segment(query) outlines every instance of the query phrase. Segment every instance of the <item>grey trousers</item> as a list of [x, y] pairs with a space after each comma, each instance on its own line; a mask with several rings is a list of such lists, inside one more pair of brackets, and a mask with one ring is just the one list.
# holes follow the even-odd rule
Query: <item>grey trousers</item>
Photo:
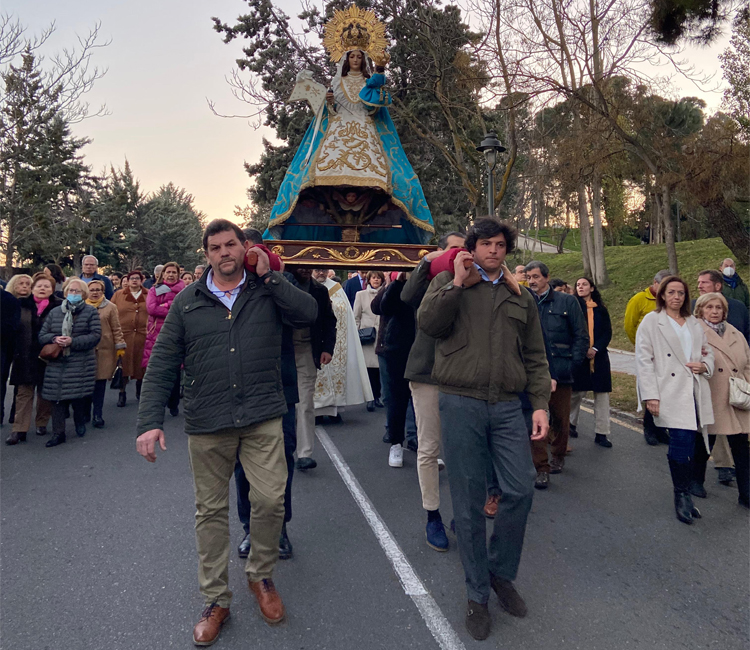
[[[490, 572], [501, 579], [515, 580], [520, 562], [527, 519], [532, 503], [536, 473], [532, 459], [527, 428], [520, 401], [490, 403], [472, 398], [441, 393], [439, 402], [442, 434], [460, 556], [464, 568], [468, 599], [485, 604], [490, 596]], [[488, 545], [486, 539], [486, 520], [482, 511], [486, 495], [486, 471], [488, 454], [491, 458], [502, 494], [493, 523], [493, 531]]]

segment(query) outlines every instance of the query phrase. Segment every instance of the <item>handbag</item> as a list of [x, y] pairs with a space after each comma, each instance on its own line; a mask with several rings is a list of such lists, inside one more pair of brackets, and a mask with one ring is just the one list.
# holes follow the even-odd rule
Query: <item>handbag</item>
[[359, 337], [361, 345], [365, 345], [375, 343], [377, 334], [376, 328], [372, 327], [367, 327], [358, 330]]
[[121, 359], [118, 359], [116, 368], [112, 377], [110, 385], [110, 389], [116, 390], [120, 390], [124, 387], [123, 384], [123, 374], [122, 363]]
[[62, 352], [63, 348], [58, 344], [53, 342], [43, 346], [39, 354], [39, 359], [46, 361], [50, 361], [58, 358]]
[[741, 410], [750, 410], [750, 383], [741, 378], [733, 376], [730, 376], [729, 381], [729, 404], [732, 406]]

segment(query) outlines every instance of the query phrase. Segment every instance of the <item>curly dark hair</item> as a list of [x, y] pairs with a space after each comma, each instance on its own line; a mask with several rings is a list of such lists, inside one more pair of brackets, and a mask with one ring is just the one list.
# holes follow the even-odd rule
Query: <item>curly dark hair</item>
[[476, 248], [478, 240], [483, 239], [489, 239], [500, 234], [504, 236], [506, 244], [506, 254], [510, 254], [515, 248], [517, 234], [515, 228], [507, 223], [492, 217], [483, 217], [476, 220], [473, 225], [469, 227], [466, 238], [466, 247], [468, 251], [473, 252]]

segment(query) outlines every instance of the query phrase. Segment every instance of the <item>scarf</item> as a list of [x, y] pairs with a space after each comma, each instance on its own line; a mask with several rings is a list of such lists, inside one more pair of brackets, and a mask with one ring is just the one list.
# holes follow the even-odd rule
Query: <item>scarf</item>
[[34, 296], [34, 300], [36, 304], [37, 310], [37, 316], [41, 316], [42, 314], [49, 304], [49, 299], [45, 298], [46, 299], [40, 299]]
[[725, 283], [732, 289], [736, 289], [739, 283], [739, 278], [736, 274], [730, 277], [722, 274]]
[[[589, 347], [593, 347], [594, 343], [594, 309], [598, 304], [589, 297], [585, 299], [589, 338], [590, 343]], [[594, 370], [594, 359], [590, 359], [590, 367], [592, 373]]]
[[726, 320], [716, 324], [710, 322], [704, 318], [703, 321], [708, 326], [722, 338], [726, 330]]
[[98, 301], [94, 301], [88, 298], [85, 302], [90, 305], [98, 309], [106, 297], [102, 296]]
[[[74, 321], [74, 314], [81, 309], [85, 303], [82, 302], [75, 306], [71, 305], [68, 300], [64, 300], [61, 307], [64, 317], [62, 327], [61, 336], [72, 337], [72, 333]], [[63, 348], [62, 355], [65, 356], [69, 356], [70, 352], [70, 346]]]

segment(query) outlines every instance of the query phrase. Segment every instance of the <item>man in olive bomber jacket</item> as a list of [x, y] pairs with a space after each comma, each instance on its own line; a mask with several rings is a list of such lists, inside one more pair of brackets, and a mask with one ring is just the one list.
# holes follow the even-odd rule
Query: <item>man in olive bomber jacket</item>
[[[433, 279], [418, 311], [418, 328], [437, 339], [433, 375], [438, 385], [441, 428], [459, 548], [469, 598], [465, 627], [475, 639], [484, 639], [489, 635], [490, 621], [487, 604], [491, 587], [496, 592], [503, 608], [514, 616], [525, 616], [527, 607], [513, 585], [520, 561], [527, 518], [532, 502], [536, 474], [532, 460], [529, 437], [518, 394], [525, 391], [533, 407], [532, 440], [545, 438], [548, 428], [546, 412], [551, 386], [543, 335], [534, 297], [503, 276], [502, 264], [515, 245], [516, 233], [512, 227], [493, 218], [481, 218], [469, 229], [465, 251], [457, 254], [453, 274], [445, 270]], [[492, 460], [502, 493], [488, 549], [482, 507], [485, 500], [487, 455]]]

